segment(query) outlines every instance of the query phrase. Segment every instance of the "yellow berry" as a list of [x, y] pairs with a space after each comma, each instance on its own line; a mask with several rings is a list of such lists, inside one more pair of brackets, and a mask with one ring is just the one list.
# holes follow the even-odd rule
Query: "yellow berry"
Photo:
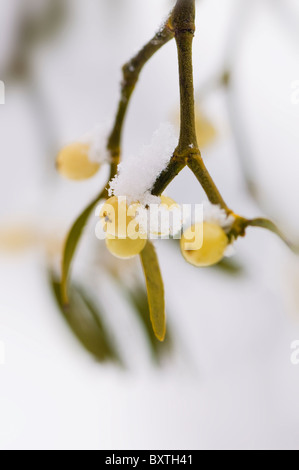
[[93, 177], [98, 171], [100, 167], [99, 163], [91, 161], [89, 157], [90, 144], [77, 142], [66, 146], [62, 149], [58, 155], [56, 165], [58, 170], [61, 175], [68, 179], [80, 181]]
[[196, 128], [198, 139], [198, 143], [200, 148], [206, 147], [212, 143], [215, 139], [217, 135], [216, 129], [215, 128], [209, 119], [203, 114], [199, 111], [197, 111], [196, 122]]
[[166, 236], [168, 237], [170, 233], [170, 228], [172, 225], [172, 217], [174, 209], [178, 209], [179, 207], [177, 203], [172, 199], [163, 195], [160, 198], [161, 201], [159, 206], [157, 206], [157, 212], [150, 215], [156, 219], [150, 221], [154, 223], [150, 227], [150, 231], [151, 235], [156, 236], [162, 237]]
[[181, 250], [183, 255], [187, 262], [197, 267], [206, 267], [214, 265], [220, 262], [223, 258], [229, 243], [228, 238], [222, 227], [214, 223], [203, 222], [205, 223], [194, 225], [185, 231], [181, 240]]
[[133, 239], [140, 238], [146, 238], [146, 235], [139, 232], [139, 226], [135, 218], [137, 212], [140, 204], [136, 203], [131, 205], [128, 208], [126, 198], [113, 196], [105, 202], [100, 211], [100, 218], [102, 222], [103, 228], [107, 235], [118, 238], [124, 239], [128, 237]]
[[104, 231], [109, 235], [116, 237], [120, 235], [119, 231], [126, 231], [126, 227], [127, 207], [126, 199], [120, 199], [114, 196], [107, 200], [101, 209], [100, 216], [103, 226]]
[[100, 216], [106, 236], [106, 245], [111, 254], [122, 259], [129, 259], [141, 253], [147, 243], [146, 234], [140, 232], [138, 223], [135, 219], [136, 212], [140, 206], [138, 203], [127, 206], [126, 197], [120, 198], [113, 196], [112, 198], [108, 199], [101, 209]]
[[136, 240], [129, 238], [123, 239], [113, 238], [108, 235], [106, 239], [106, 244], [107, 248], [111, 254], [118, 258], [124, 259], [128, 259], [132, 258], [141, 253], [147, 243], [146, 239], [137, 238]]
[[172, 199], [163, 195], [160, 197], [161, 201], [161, 205], [163, 205], [167, 207], [167, 209], [171, 210], [174, 207], [178, 207], [178, 204]]

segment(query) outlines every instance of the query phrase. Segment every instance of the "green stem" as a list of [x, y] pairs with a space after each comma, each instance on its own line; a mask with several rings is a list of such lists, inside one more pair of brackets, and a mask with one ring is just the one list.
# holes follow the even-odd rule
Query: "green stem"
[[[171, 29], [168, 20], [160, 31], [143, 47], [141, 51], [128, 62], [123, 68], [123, 79], [119, 104], [117, 113], [112, 131], [108, 140], [107, 148], [110, 153], [111, 158], [110, 175], [108, 182], [116, 175], [121, 153], [121, 142], [123, 127], [130, 100], [141, 72], [147, 61], [165, 44], [174, 37], [174, 33]], [[68, 281], [72, 262], [77, 250], [78, 245], [85, 226], [94, 208], [101, 198], [108, 198], [108, 192], [106, 187], [90, 204], [74, 223], [67, 237], [63, 253], [61, 290], [64, 303], [67, 305], [68, 301]]]
[[245, 227], [254, 227], [266, 229], [275, 234], [283, 240], [284, 242], [294, 253], [299, 254], [299, 246], [290, 241], [283, 232], [279, 229], [277, 225], [270, 220], [269, 219], [261, 218], [257, 218], [255, 219], [251, 219], [244, 222]]
[[198, 145], [195, 122], [195, 105], [194, 92], [192, 47], [195, 30], [195, 0], [178, 0], [174, 9], [170, 20], [177, 44], [179, 69], [180, 93], [180, 108], [181, 112], [180, 135], [179, 143], [168, 166], [157, 179], [152, 189], [153, 195], [160, 195], [186, 165], [187, 165], [195, 175], [202, 186], [212, 204], [220, 205], [228, 214], [233, 213], [226, 204], [213, 180], [203, 162]]
[[139, 78], [141, 71], [145, 65], [157, 51], [174, 37], [174, 33], [171, 29], [168, 20], [163, 27], [129, 62], [124, 65], [122, 70], [123, 74], [123, 78], [121, 90], [121, 94], [114, 126], [108, 141], [108, 147], [113, 163], [117, 165], [119, 163], [121, 151], [121, 142], [124, 123], [131, 97]]
[[183, 154], [191, 148], [198, 148], [195, 124], [195, 111], [194, 92], [193, 73], [192, 50], [193, 41], [195, 30], [195, 0], [178, 0], [176, 6], [173, 11], [172, 18], [172, 26], [174, 30], [178, 53], [180, 91], [181, 106], [180, 107], [181, 121], [180, 138], [178, 147], [175, 153]]
[[226, 214], [231, 214], [232, 212], [228, 207], [223, 198], [214, 181], [207, 170], [200, 153], [192, 155], [188, 159], [188, 166], [194, 174], [204, 190], [207, 195], [210, 202], [215, 205], [218, 205], [228, 213]]
[[155, 196], [160, 196], [168, 186], [174, 179], [186, 166], [186, 161], [184, 157], [174, 155], [166, 169], [160, 174], [153, 186], [151, 193]]

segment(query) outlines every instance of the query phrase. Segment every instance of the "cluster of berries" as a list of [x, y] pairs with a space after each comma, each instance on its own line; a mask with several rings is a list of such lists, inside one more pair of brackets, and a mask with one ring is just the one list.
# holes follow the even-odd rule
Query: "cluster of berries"
[[[106, 246], [110, 253], [119, 258], [124, 259], [132, 258], [140, 254], [145, 247], [149, 236], [147, 232], [140, 227], [137, 215], [142, 207], [138, 201], [128, 205], [125, 198], [120, 198], [113, 196], [101, 206], [100, 217], [105, 235]], [[184, 230], [180, 242], [182, 254], [187, 262], [197, 267], [205, 267], [217, 264], [222, 260], [230, 243], [228, 236], [223, 227], [215, 222], [204, 221], [190, 226]], [[57, 167], [60, 173], [69, 179], [80, 180], [94, 176], [102, 165], [89, 159], [89, 145], [85, 143], [76, 143], [64, 147], [58, 156]], [[171, 199], [162, 195], [159, 202], [163, 208], [169, 211], [178, 205]], [[158, 231], [155, 235], [162, 235]]]

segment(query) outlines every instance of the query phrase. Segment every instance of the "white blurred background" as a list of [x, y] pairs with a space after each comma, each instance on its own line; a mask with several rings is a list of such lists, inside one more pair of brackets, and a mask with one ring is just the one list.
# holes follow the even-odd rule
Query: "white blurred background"
[[[71, 223], [105, 183], [106, 171], [84, 183], [68, 183], [55, 173], [55, 154], [62, 145], [75, 139], [99, 122], [112, 122], [118, 99], [121, 66], [150, 38], [166, 16], [173, 3], [169, 0], [60, 0], [51, 28], [46, 30], [50, 0], [1, 0], [0, 79], [6, 84], [6, 104], [0, 106], [0, 242], [0, 344], [5, 351], [0, 359], [0, 449], [299, 449], [299, 367], [291, 364], [291, 343], [299, 338], [299, 261], [273, 234], [252, 228], [246, 237], [238, 242], [230, 269], [196, 270], [184, 262], [177, 247], [171, 242], [160, 242], [158, 248], [166, 289], [173, 350], [158, 367], [152, 358], [148, 342], [138, 321], [112, 281], [97, 267], [105, 257], [104, 250], [93, 234], [95, 219], [84, 237], [74, 269], [74, 277], [85, 284], [96, 299], [105, 303], [105, 322], [125, 367], [110, 363], [100, 364], [82, 348], [59, 313], [48, 282], [47, 263], [59, 261], [61, 243]], [[197, 32], [194, 44], [195, 82], [198, 95], [203, 85], [222, 72], [227, 60], [233, 71], [230, 95], [221, 86], [198, 103], [217, 130], [217, 138], [202, 151], [206, 163], [229, 205], [237, 212], [246, 216], [270, 215], [295, 241], [299, 239], [299, 133], [299, 105], [292, 102], [292, 84], [299, 79], [299, 4], [294, 0], [198, 0]], [[175, 43], [171, 41], [144, 69], [131, 104], [124, 134], [124, 157], [147, 143], [161, 122], [175, 119], [179, 101]], [[179, 203], [202, 202], [204, 194], [193, 176], [186, 169], [167, 191]], [[257, 189], [258, 197], [254, 198], [246, 188], [244, 172], [246, 168]], [[37, 36], [26, 43], [22, 31], [29, 20], [29, 32], [37, 25]], [[227, 109], [232, 109], [236, 130], [233, 134]]]

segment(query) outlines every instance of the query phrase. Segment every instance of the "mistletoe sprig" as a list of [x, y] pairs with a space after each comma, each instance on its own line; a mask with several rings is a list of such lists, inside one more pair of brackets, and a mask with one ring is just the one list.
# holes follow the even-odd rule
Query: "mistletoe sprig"
[[[151, 321], [156, 336], [160, 341], [164, 340], [166, 332], [166, 319], [163, 281], [155, 249], [151, 241], [146, 237], [139, 237], [137, 242], [120, 239], [108, 231], [111, 218], [109, 207], [114, 207], [114, 215], [122, 210], [116, 197], [109, 198], [110, 194], [108, 188], [117, 175], [121, 158], [121, 147], [123, 128], [130, 101], [143, 67], [156, 52], [171, 40], [175, 39], [178, 55], [180, 91], [180, 135], [178, 144], [167, 165], [158, 175], [149, 191], [151, 195], [164, 198], [163, 202], [168, 207], [173, 203], [161, 194], [186, 166], [191, 170], [204, 190], [211, 204], [224, 214], [225, 225], [204, 221], [201, 227], [203, 234], [203, 244], [196, 249], [189, 250], [190, 234], [187, 230], [183, 235], [181, 242], [182, 252], [186, 260], [196, 266], [208, 266], [221, 261], [228, 246], [240, 237], [245, 237], [247, 227], [260, 227], [275, 233], [287, 243], [289, 247], [296, 251], [295, 247], [288, 241], [273, 222], [262, 218], [250, 219], [237, 215], [225, 202], [204, 163], [198, 144], [195, 121], [195, 107], [193, 73], [192, 49], [195, 30], [195, 0], [177, 0], [176, 4], [162, 28], [123, 68], [123, 77], [120, 100], [113, 128], [108, 139], [105, 158], [110, 163], [110, 176], [106, 186], [95, 198], [75, 222], [67, 237], [63, 253], [61, 287], [63, 305], [66, 310], [69, 304], [68, 288], [71, 265], [85, 225], [98, 203], [103, 199], [107, 200], [100, 214], [106, 227], [107, 237], [106, 243], [109, 250], [117, 256], [126, 258], [130, 255], [140, 255], [146, 281]], [[95, 149], [91, 149], [88, 139], [86, 141], [63, 148], [58, 158], [57, 167], [62, 173], [75, 179], [80, 179], [92, 176], [100, 168], [100, 163], [89, 157]], [[189, 231], [193, 232], [196, 227], [190, 227]]]

